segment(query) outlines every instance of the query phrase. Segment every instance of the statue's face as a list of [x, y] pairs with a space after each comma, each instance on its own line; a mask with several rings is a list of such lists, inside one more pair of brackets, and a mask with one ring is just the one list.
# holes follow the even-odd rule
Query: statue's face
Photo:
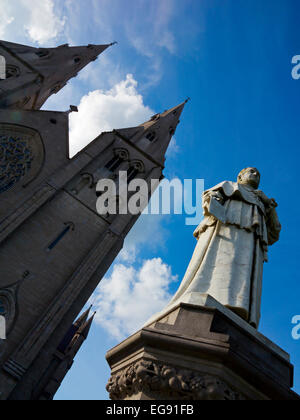
[[259, 187], [260, 179], [260, 175], [259, 171], [255, 168], [248, 168], [244, 170], [239, 174], [238, 181], [240, 184], [249, 185], [252, 187], [257, 189]]

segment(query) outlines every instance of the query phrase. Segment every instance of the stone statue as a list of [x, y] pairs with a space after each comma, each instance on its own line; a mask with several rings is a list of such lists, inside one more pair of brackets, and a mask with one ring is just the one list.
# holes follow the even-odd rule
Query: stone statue
[[237, 182], [224, 182], [203, 193], [204, 219], [195, 232], [198, 243], [180, 288], [170, 303], [159, 313], [150, 318], [142, 329], [109, 351], [106, 356], [112, 372], [107, 388], [112, 400], [192, 400], [197, 401], [212, 400], [299, 400], [299, 396], [292, 391], [293, 375], [289, 354], [256, 330], [259, 323], [263, 265], [267, 258], [268, 247], [278, 240], [281, 229], [276, 212], [277, 203], [259, 190], [260, 174], [256, 168], [247, 168], [240, 172]]
[[226, 181], [204, 192], [203, 197], [204, 219], [194, 233], [198, 243], [180, 288], [166, 309], [180, 302], [188, 302], [196, 304], [204, 294], [209, 295], [222, 304], [233, 311], [255, 328], [258, 328], [260, 317], [263, 265], [267, 260], [268, 246], [278, 241], [281, 228], [275, 209], [277, 205], [274, 199], [269, 199], [262, 191], [258, 190], [260, 179], [260, 172], [255, 168], [248, 168], [241, 171], [238, 177], [237, 183]]

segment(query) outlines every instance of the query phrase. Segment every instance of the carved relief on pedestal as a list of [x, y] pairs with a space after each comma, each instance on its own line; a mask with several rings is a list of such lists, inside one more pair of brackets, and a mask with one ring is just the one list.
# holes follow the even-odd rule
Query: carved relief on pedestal
[[156, 399], [155, 396], [159, 395], [161, 399], [172, 400], [246, 400], [246, 397], [234, 390], [228, 385], [217, 377], [202, 373], [186, 369], [180, 369], [158, 362], [141, 360], [118, 372], [111, 377], [106, 388], [109, 393], [112, 400], [122, 400], [130, 398], [140, 393], [144, 393], [150, 398]]
[[39, 134], [34, 130], [25, 127], [7, 124], [0, 124], [0, 194], [5, 192], [17, 186], [24, 187], [36, 177], [42, 166], [44, 161], [44, 148], [42, 140]]

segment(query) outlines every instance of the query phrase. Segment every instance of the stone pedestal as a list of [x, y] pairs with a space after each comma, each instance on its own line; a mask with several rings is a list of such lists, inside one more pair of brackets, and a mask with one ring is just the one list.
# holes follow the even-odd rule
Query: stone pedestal
[[290, 363], [289, 355], [229, 310], [207, 295], [206, 306], [198, 306], [187, 303], [182, 303], [160, 318], [130, 337], [107, 353], [107, 359], [112, 371], [107, 388], [111, 399], [116, 400], [300, 400], [300, 397], [291, 390], [293, 383], [293, 367]]

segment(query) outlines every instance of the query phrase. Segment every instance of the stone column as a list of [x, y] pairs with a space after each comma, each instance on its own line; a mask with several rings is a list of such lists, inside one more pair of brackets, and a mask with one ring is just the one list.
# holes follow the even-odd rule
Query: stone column
[[166, 315], [141, 330], [108, 352], [106, 357], [111, 369], [111, 375], [107, 389], [112, 400], [258, 400], [300, 400], [300, 397], [291, 390], [293, 383], [293, 367], [290, 363], [289, 355], [229, 310], [221, 305], [208, 295], [205, 307], [185, 303], [181, 303]]

